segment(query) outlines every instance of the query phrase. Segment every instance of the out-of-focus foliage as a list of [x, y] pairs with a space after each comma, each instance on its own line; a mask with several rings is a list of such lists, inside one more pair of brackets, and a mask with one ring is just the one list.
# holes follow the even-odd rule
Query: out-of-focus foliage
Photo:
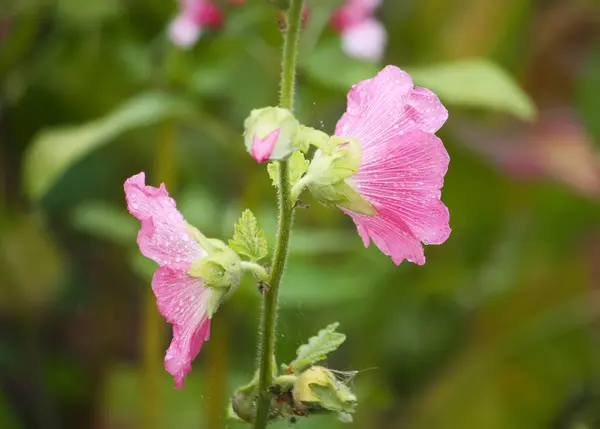
[[[452, 235], [445, 245], [428, 247], [426, 266], [396, 265], [374, 248], [365, 249], [349, 218], [302, 195], [309, 209], [297, 209], [289, 263], [281, 290], [278, 344], [280, 363], [293, 361], [297, 348], [322, 327], [339, 320], [348, 339], [326, 366], [360, 370], [351, 383], [360, 401], [352, 428], [594, 429], [600, 426], [600, 159], [597, 152], [600, 142], [600, 9], [592, 0], [521, 1], [385, 0], [378, 14], [390, 34], [385, 62], [413, 72], [415, 83], [435, 90], [450, 111], [448, 122], [440, 132], [452, 159], [442, 195], [451, 212]], [[187, 220], [208, 236], [225, 240], [232, 237], [234, 224], [245, 207], [252, 210], [273, 249], [276, 197], [267, 172], [247, 155], [242, 140], [243, 121], [251, 109], [277, 103], [280, 56], [280, 11], [259, 0], [236, 6], [222, 0], [226, 18], [223, 29], [207, 31], [191, 51], [176, 51], [166, 39], [166, 27], [176, 12], [175, 0], [76, 2], [72, 0], [13, 0], [0, 8], [0, 429], [140, 428], [143, 415], [156, 415], [156, 428], [241, 428], [225, 419], [228, 396], [254, 372], [259, 298], [250, 277], [215, 316], [211, 334], [183, 390], [174, 391], [170, 375], [157, 371], [157, 407], [145, 410], [141, 344], [145, 331], [141, 308], [155, 265], [141, 256], [135, 242], [139, 223], [126, 213], [122, 186], [125, 178], [144, 170], [154, 186], [164, 179]], [[331, 133], [344, 108], [346, 91], [358, 80], [372, 76], [382, 65], [347, 58], [327, 19], [340, 0], [313, 0], [302, 43], [296, 103], [297, 117], [304, 123]], [[330, 418], [298, 421], [299, 428], [338, 428], [344, 425]], [[290, 423], [282, 420], [273, 427], [286, 428]]]

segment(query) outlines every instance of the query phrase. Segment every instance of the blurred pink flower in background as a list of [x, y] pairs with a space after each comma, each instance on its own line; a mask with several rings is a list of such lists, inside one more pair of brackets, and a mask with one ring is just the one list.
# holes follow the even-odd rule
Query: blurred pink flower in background
[[137, 241], [143, 255], [155, 261], [159, 266], [152, 279], [152, 288], [157, 300], [157, 305], [160, 312], [173, 327], [173, 339], [166, 353], [164, 362], [166, 371], [174, 376], [176, 389], [183, 387], [185, 377], [191, 369], [191, 363], [198, 354], [204, 342], [208, 340], [210, 331], [209, 301], [214, 290], [206, 287], [202, 279], [189, 275], [188, 270], [195, 261], [207, 256], [207, 252], [190, 234], [190, 228], [177, 208], [174, 200], [170, 198], [164, 184], [157, 188], [145, 185], [145, 173], [140, 173], [127, 179], [124, 185], [128, 209], [131, 214], [142, 222]]
[[592, 138], [588, 135], [572, 109], [558, 108], [541, 112], [538, 120], [533, 123], [520, 123], [512, 122], [503, 126], [483, 126], [463, 120], [455, 125], [453, 130], [462, 144], [483, 156], [518, 180], [538, 181], [548, 179], [562, 184], [577, 193], [591, 199], [600, 199], [600, 156]]
[[221, 8], [210, 0], [179, 0], [179, 12], [169, 26], [168, 33], [171, 40], [174, 44], [182, 48], [187, 48], [193, 46], [202, 34], [204, 28], [217, 28], [221, 26], [223, 22], [223, 14]]
[[347, 111], [337, 123], [335, 135], [356, 138], [363, 149], [358, 173], [345, 180], [378, 212], [373, 216], [359, 213], [340, 207], [346, 214], [351, 216], [365, 245], [369, 245], [371, 238], [383, 253], [392, 257], [393, 262], [398, 264], [404, 259], [421, 265], [426, 263], [422, 244], [441, 244], [450, 236], [449, 211], [440, 199], [444, 178], [449, 162], [449, 157], [440, 139], [433, 134], [446, 122], [448, 113], [435, 94], [427, 89], [413, 86], [413, 81], [407, 73], [394, 66], [387, 66], [373, 78], [359, 82], [349, 91]]
[[342, 47], [346, 54], [352, 57], [369, 61], [379, 61], [383, 56], [387, 40], [387, 33], [382, 23], [374, 17], [375, 10], [381, 5], [382, 0], [347, 0], [344, 5], [338, 8], [332, 17], [331, 22], [334, 29], [340, 32], [342, 40]]

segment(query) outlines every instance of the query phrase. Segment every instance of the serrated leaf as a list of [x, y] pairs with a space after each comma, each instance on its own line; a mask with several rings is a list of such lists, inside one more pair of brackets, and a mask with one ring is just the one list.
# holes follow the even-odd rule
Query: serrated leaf
[[[305, 159], [303, 152], [295, 152], [288, 158], [289, 166], [289, 174], [291, 186], [293, 186], [304, 174], [307, 171], [310, 161]], [[279, 179], [279, 162], [272, 162], [268, 164], [267, 169], [269, 175], [272, 181], [273, 187], [278, 187]]]
[[309, 339], [308, 343], [298, 347], [296, 359], [289, 365], [292, 370], [297, 373], [309, 366], [326, 358], [326, 355], [336, 350], [347, 339], [344, 334], [335, 331], [340, 324], [336, 322], [319, 331], [317, 335]]
[[252, 260], [257, 261], [265, 258], [268, 254], [268, 247], [266, 238], [263, 230], [258, 227], [257, 221], [253, 213], [247, 208], [238, 221], [235, 226], [233, 238], [228, 242], [231, 248], [240, 255], [246, 256]]
[[81, 125], [56, 128], [43, 131], [35, 137], [26, 154], [24, 164], [24, 181], [27, 194], [34, 199], [40, 199], [54, 184], [69, 167], [103, 145], [109, 143], [122, 134], [130, 130], [154, 124], [166, 119], [188, 117], [194, 114], [194, 107], [185, 101], [169, 94], [161, 92], [150, 92], [138, 95], [124, 103], [106, 116]]
[[409, 70], [416, 85], [422, 86], [430, 89], [438, 95], [442, 101], [451, 104], [485, 108], [505, 112], [524, 120], [534, 120], [537, 114], [537, 110], [532, 100], [519, 86], [512, 76], [495, 63], [484, 58], [473, 58]]

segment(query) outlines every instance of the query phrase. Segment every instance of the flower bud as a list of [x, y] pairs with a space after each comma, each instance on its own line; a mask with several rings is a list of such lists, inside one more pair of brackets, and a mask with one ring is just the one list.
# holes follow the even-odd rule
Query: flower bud
[[354, 412], [354, 408], [358, 399], [345, 384], [338, 380], [332, 371], [326, 368], [319, 366], [313, 366], [302, 373], [298, 378], [294, 385], [293, 393], [295, 406], [298, 410], [316, 411], [322, 409], [334, 412], [347, 414]]
[[286, 109], [277, 107], [268, 107], [253, 110], [245, 122], [245, 129], [244, 136], [246, 148], [256, 161], [260, 163], [270, 160], [281, 160], [286, 159], [289, 155], [295, 151], [304, 149], [301, 142], [296, 139], [297, 134], [300, 127], [298, 122], [290, 111]]

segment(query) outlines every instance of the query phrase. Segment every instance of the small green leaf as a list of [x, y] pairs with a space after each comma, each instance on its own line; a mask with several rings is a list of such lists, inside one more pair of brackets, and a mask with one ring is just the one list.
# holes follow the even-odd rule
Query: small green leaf
[[[291, 186], [293, 186], [304, 174], [307, 171], [310, 161], [305, 159], [303, 152], [295, 152], [288, 158], [289, 166], [289, 174]], [[267, 169], [269, 175], [272, 181], [274, 187], [278, 187], [279, 181], [279, 166], [278, 162], [272, 162], [268, 164]]]
[[138, 95], [127, 101], [108, 115], [85, 124], [51, 129], [43, 131], [34, 138], [25, 157], [24, 166], [24, 180], [27, 193], [32, 199], [39, 199], [44, 196], [67, 169], [94, 150], [112, 141], [127, 131], [137, 128], [147, 126], [169, 118], [193, 116], [194, 112], [193, 106], [185, 101], [166, 93], [158, 92], [151, 92]]
[[442, 101], [451, 104], [487, 108], [511, 114], [523, 120], [534, 120], [537, 114], [537, 110], [533, 102], [509, 74], [493, 62], [482, 58], [469, 59], [409, 70], [416, 85], [422, 86], [430, 89], [438, 95]]
[[229, 242], [230, 247], [237, 253], [248, 257], [253, 261], [257, 261], [265, 258], [268, 254], [268, 247], [264, 232], [261, 228], [258, 227], [257, 221], [253, 213], [248, 209], [246, 209], [236, 224], [233, 237]]
[[335, 331], [340, 324], [336, 322], [319, 331], [317, 335], [309, 339], [308, 343], [298, 347], [296, 359], [288, 365], [296, 373], [301, 371], [307, 367], [326, 358], [327, 354], [336, 350], [347, 339], [344, 334]]

